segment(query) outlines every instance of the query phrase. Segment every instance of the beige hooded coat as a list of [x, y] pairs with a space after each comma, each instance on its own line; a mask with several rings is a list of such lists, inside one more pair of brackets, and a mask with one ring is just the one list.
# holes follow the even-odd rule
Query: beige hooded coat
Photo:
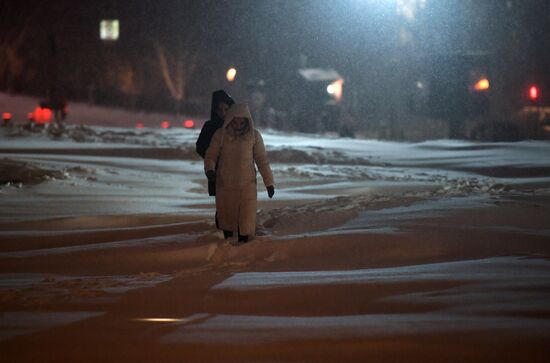
[[[228, 110], [223, 127], [217, 130], [214, 135], [205, 156], [204, 163], [205, 172], [212, 170], [216, 170], [216, 205], [219, 228], [225, 230], [238, 232], [242, 235], [254, 235], [256, 224], [256, 205], [257, 197], [256, 164], [266, 186], [273, 186], [274, 182], [272, 172], [267, 159], [265, 148], [261, 134], [254, 128], [254, 124], [248, 108], [246, 104], [235, 104]], [[236, 133], [230, 122], [236, 117], [243, 117], [248, 119], [248, 128], [242, 133]]]

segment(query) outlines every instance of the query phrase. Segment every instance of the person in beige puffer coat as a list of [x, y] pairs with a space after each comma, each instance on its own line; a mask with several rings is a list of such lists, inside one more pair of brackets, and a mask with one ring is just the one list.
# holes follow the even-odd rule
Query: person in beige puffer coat
[[226, 239], [238, 232], [238, 241], [243, 243], [248, 241], [249, 236], [254, 235], [256, 224], [256, 207], [257, 195], [256, 164], [266, 187], [270, 199], [274, 194], [274, 182], [272, 172], [268, 162], [265, 147], [260, 132], [254, 128], [254, 124], [248, 108], [246, 104], [233, 104], [228, 111], [223, 126], [216, 131], [204, 158], [204, 168], [208, 179], [216, 183], [216, 207], [218, 215], [219, 228], [223, 230]]

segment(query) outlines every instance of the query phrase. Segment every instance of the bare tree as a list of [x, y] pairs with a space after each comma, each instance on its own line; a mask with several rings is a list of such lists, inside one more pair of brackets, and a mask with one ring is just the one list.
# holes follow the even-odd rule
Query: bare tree
[[15, 80], [22, 75], [24, 62], [19, 52], [31, 25], [34, 16], [39, 6], [31, 2], [28, 7], [18, 6], [17, 2], [7, 2], [0, 2], [0, 14], [2, 14], [2, 22], [0, 22], [0, 86], [10, 91], [13, 91]]
[[199, 50], [193, 46], [193, 41], [194, 37], [191, 33], [184, 40], [178, 43], [175, 50], [169, 51], [167, 47], [156, 41], [154, 43], [156, 50], [159, 66], [164, 83], [170, 93], [171, 97], [175, 100], [176, 106], [176, 113], [180, 113], [181, 102], [187, 99], [187, 87], [197, 67], [199, 56]]

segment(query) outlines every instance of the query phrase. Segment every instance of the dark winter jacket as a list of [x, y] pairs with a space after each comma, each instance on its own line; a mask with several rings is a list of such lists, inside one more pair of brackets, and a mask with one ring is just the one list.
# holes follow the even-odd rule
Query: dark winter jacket
[[216, 109], [219, 104], [223, 102], [230, 106], [235, 103], [231, 96], [223, 90], [218, 90], [212, 93], [211, 116], [210, 120], [206, 121], [203, 126], [200, 133], [196, 143], [196, 152], [204, 159], [207, 150], [209, 146], [213, 136], [216, 131], [223, 126], [224, 121], [216, 114]]

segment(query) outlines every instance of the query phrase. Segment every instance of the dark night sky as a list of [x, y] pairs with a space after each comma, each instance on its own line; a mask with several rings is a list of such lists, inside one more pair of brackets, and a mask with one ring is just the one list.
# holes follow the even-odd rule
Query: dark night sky
[[[13, 2], [12, 6], [16, 8], [38, 6], [35, 29], [48, 30], [54, 29], [68, 44], [80, 46], [92, 45], [98, 42], [98, 21], [102, 18], [119, 18], [121, 22], [121, 37], [118, 46], [128, 51], [140, 48], [150, 37], [161, 37], [173, 42], [190, 31], [196, 33], [199, 46], [205, 47], [212, 56], [219, 54], [232, 58], [253, 57], [260, 61], [279, 61], [290, 55], [289, 51], [301, 51], [309, 56], [315, 63], [338, 63], [363, 50], [366, 54], [384, 52], [393, 39], [396, 22], [394, 1], [354, 0], [341, 1], [319, 0], [263, 0], [149, 1], [116, 1], [112, 0], [82, 1], [56, 0], [58, 1]], [[506, 17], [515, 17], [507, 26], [515, 25], [518, 30], [523, 32], [524, 40], [548, 43], [549, 1], [540, 0], [514, 1], [514, 9], [507, 14], [502, 11], [504, 1], [487, 1], [427, 0], [427, 8], [419, 17], [427, 33], [431, 33], [431, 41], [437, 37], [443, 40], [439, 46], [453, 49], [489, 47], [495, 37], [501, 36], [506, 39], [508, 29], [500, 27], [506, 22]], [[433, 41], [423, 46], [435, 46]], [[518, 24], [520, 16], [525, 24]]]
[[[6, 17], [12, 19], [0, 26], [4, 33], [10, 28], [15, 29], [32, 15], [31, 25], [20, 53], [23, 57], [31, 59], [27, 64], [42, 63], [51, 49], [51, 36], [55, 38], [57, 56], [66, 58], [67, 67], [76, 67], [82, 79], [95, 77], [91, 67], [99, 61], [97, 53], [111, 52], [122, 59], [145, 59], [152, 54], [152, 41], [159, 41], [175, 49], [178, 44], [190, 44], [201, 52], [201, 62], [222, 70], [231, 65], [237, 65], [241, 75], [246, 74], [249, 79], [281, 80], [285, 73], [300, 66], [300, 55], [307, 55], [307, 65], [333, 67], [348, 78], [355, 78], [363, 73], [373, 74], [379, 71], [395, 51], [399, 27], [404, 24], [416, 37], [410, 49], [430, 54], [471, 50], [487, 50], [494, 53], [515, 51], [518, 55], [516, 62], [528, 64], [549, 64], [550, 0], [505, 1], [495, 0], [478, 1], [468, 0], [426, 0], [426, 8], [418, 12], [415, 24], [407, 24], [395, 14], [395, 1], [355, 0], [232, 0], [180, 1], [173, 0], [155, 1], [150, 0], [130, 1], [101, 0], [93, 1], [48, 0], [44, 1], [17, 1], [5, 3], [0, 8]], [[99, 40], [99, 20], [103, 18], [119, 18], [121, 25], [121, 35], [116, 45], [107, 45]], [[223, 81], [222, 71], [213, 83]]]

